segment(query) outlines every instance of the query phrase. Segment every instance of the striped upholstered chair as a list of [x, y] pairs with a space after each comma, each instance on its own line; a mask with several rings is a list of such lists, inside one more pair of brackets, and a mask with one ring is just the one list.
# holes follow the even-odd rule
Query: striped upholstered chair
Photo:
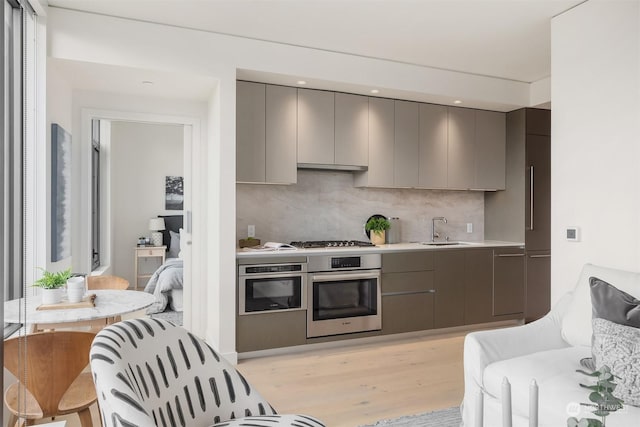
[[311, 417], [299, 415], [278, 415], [265, 399], [249, 385], [239, 372], [206, 343], [183, 328], [158, 319], [134, 319], [110, 325], [98, 333], [91, 347], [90, 361], [96, 388], [103, 427], [134, 426], [140, 427], [167, 426], [276, 426], [324, 427], [322, 423]]

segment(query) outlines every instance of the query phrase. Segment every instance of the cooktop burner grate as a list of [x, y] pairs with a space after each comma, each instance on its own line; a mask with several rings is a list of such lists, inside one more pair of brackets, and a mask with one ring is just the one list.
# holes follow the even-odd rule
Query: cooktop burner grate
[[323, 240], [319, 241], [294, 241], [290, 243], [293, 246], [300, 248], [305, 248], [307, 249], [312, 248], [335, 247], [369, 247], [374, 246], [372, 243], [363, 241], [351, 240]]

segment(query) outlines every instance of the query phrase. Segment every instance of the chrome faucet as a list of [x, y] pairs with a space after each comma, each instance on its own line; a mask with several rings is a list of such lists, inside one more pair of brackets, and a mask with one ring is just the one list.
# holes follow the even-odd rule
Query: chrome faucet
[[447, 219], [446, 218], [441, 216], [442, 217], [433, 217], [432, 220], [432, 226], [431, 241], [434, 242], [436, 238], [439, 238], [440, 236], [435, 230], [435, 221], [442, 221], [445, 223], [447, 223]]

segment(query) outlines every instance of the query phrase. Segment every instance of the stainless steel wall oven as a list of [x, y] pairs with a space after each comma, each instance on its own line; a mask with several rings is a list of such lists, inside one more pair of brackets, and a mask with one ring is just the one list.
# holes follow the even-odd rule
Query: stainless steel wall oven
[[306, 309], [306, 291], [307, 267], [306, 263], [285, 263], [279, 264], [239, 265], [239, 314], [243, 315], [268, 311], [301, 310]]
[[381, 254], [365, 254], [363, 255], [333, 256], [310, 256], [308, 260], [307, 302], [307, 337], [315, 337], [376, 330], [381, 330]]

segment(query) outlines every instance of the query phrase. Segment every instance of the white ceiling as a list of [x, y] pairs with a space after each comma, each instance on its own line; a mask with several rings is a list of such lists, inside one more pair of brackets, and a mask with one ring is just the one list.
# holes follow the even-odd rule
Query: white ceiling
[[550, 76], [550, 19], [584, 0], [48, 0], [50, 6], [66, 8], [239, 36], [395, 61], [449, 70], [526, 82], [536, 81]]

